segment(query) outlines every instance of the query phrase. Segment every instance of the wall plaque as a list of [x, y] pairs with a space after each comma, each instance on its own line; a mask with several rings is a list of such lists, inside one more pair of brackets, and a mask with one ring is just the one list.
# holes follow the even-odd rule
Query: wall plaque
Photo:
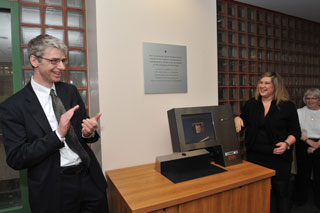
[[187, 77], [186, 54], [186, 46], [173, 45], [153, 43], [148, 43], [144, 42], [143, 45], [144, 74], [144, 90], [145, 94], [168, 93], [187, 93]]

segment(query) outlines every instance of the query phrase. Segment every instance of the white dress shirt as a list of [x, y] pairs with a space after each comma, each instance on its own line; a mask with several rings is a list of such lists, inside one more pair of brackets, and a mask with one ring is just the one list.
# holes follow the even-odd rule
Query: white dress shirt
[[63, 167], [74, 165], [81, 163], [81, 160], [79, 156], [69, 148], [65, 141], [65, 138], [61, 138], [59, 134], [57, 133], [58, 123], [53, 110], [52, 101], [50, 94], [50, 90], [53, 88], [56, 94], [55, 85], [53, 84], [52, 88], [48, 88], [41, 85], [35, 82], [32, 76], [31, 81], [31, 85], [39, 101], [50, 124], [52, 130], [55, 131], [60, 140], [64, 143], [64, 147], [63, 147], [59, 150], [60, 152], [60, 166]]

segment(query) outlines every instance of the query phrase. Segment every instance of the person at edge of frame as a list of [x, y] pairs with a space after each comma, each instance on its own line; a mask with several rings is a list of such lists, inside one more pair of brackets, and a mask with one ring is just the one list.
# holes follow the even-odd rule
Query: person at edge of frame
[[275, 170], [276, 174], [271, 179], [271, 197], [275, 198], [275, 207], [277, 213], [287, 213], [291, 212], [289, 189], [289, 185], [291, 166], [293, 156], [291, 147], [301, 135], [299, 122], [296, 107], [294, 103], [290, 101], [288, 92], [280, 75], [275, 72], [266, 72], [260, 76], [255, 90], [254, 97], [250, 99], [246, 102], [241, 110], [241, 115], [234, 118], [235, 126], [238, 133], [242, 130], [245, 130], [245, 144], [247, 152], [246, 155], [248, 161], [258, 164], [271, 169]]
[[[30, 62], [33, 68], [33, 75], [29, 83], [22, 89], [0, 104], [0, 120], [3, 132], [3, 141], [6, 153], [7, 164], [14, 169], [18, 170], [27, 169], [27, 176], [31, 213], [108, 213], [108, 207], [106, 190], [107, 184], [99, 164], [93, 152], [87, 144], [96, 142], [100, 137], [96, 130], [98, 126], [98, 121], [102, 114], [100, 113], [91, 118], [88, 117], [83, 101], [76, 87], [60, 81], [62, 74], [66, 67], [67, 61], [67, 48], [62, 41], [52, 36], [44, 34], [33, 38], [28, 44], [28, 53]], [[56, 113], [53, 96], [62, 100], [55, 106], [63, 112], [60, 118]], [[77, 149], [72, 149], [70, 144], [74, 144]], [[74, 130], [72, 134], [70, 129]]]
[[312, 170], [313, 172], [313, 178], [312, 185], [314, 197], [314, 202], [317, 208], [320, 209], [320, 140], [320, 90], [317, 88], [309, 88], [305, 93], [303, 97], [303, 101], [306, 105], [298, 110], [298, 115], [302, 133], [301, 138], [297, 141], [295, 149], [296, 153], [297, 170], [297, 174], [295, 180], [293, 196], [293, 203], [297, 206], [302, 206], [307, 202], [308, 198], [308, 191], [310, 187]]

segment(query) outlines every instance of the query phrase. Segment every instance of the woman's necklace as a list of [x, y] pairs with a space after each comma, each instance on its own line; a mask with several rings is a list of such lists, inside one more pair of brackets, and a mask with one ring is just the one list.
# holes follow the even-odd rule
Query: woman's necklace
[[316, 120], [319, 110], [309, 110], [310, 112], [310, 117], [312, 121]]

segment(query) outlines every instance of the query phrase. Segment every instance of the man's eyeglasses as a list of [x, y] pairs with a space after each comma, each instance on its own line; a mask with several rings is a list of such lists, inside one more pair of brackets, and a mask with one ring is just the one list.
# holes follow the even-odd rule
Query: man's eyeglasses
[[305, 100], [317, 100], [319, 99], [315, 97], [311, 97], [309, 98], [305, 98]]
[[68, 60], [66, 58], [62, 59], [55, 58], [51, 59], [49, 59], [39, 56], [35, 56], [38, 58], [39, 58], [50, 61], [52, 65], [56, 65], [60, 64], [61, 61], [65, 66], [68, 62]]

